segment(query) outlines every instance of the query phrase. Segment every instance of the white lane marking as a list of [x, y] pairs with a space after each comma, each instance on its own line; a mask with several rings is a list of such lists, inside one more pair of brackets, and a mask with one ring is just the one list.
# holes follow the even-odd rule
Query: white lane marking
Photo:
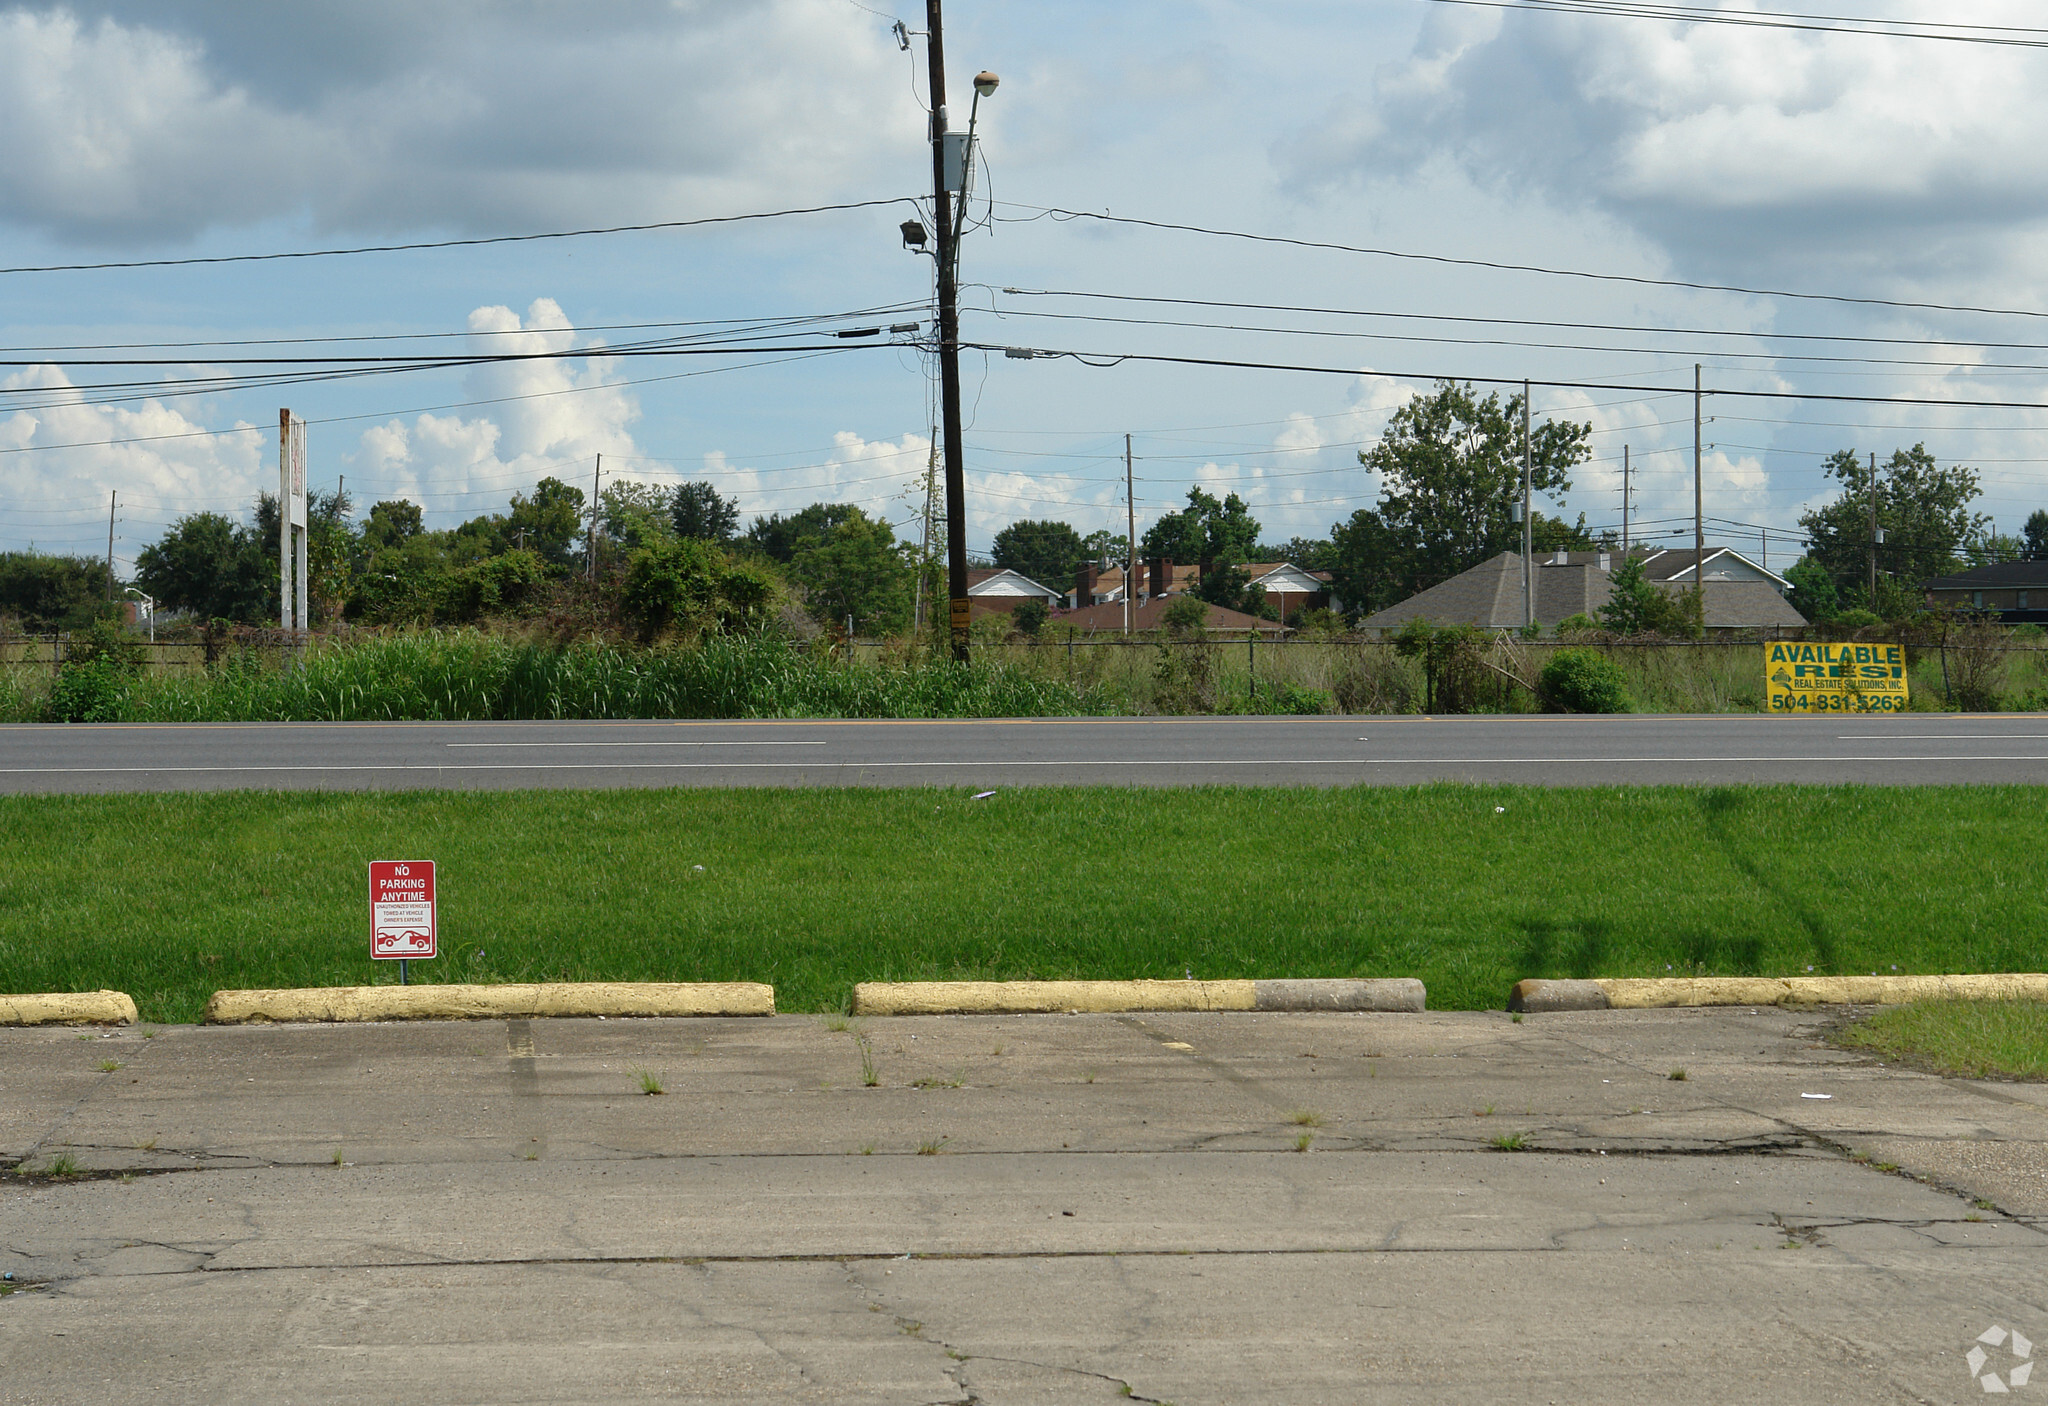
[[831, 745], [825, 740], [806, 741], [702, 740], [634, 740], [602, 741], [560, 741], [459, 742], [443, 744], [449, 748], [602, 747], [778, 747]]
[[1014, 767], [1271, 766], [1373, 765], [1368, 759], [1339, 759], [1121, 760], [912, 761], [826, 760], [815, 762], [676, 762], [440, 764], [434, 763], [365, 765], [257, 765], [0, 768], [0, 775], [133, 774], [273, 772], [440, 772], [534, 770], [728, 770], [777, 769], [819, 770], [841, 768]]
[[1837, 735], [1837, 740], [1876, 740], [1899, 741], [1938, 740], [2002, 741], [2007, 740], [2039, 740], [2048, 737], [2048, 733], [2026, 734], [1996, 733], [1973, 733], [1969, 734], [1914, 734], [1904, 735], [1882, 734], [1849, 734]]
[[2048, 762], [2048, 755], [1978, 755], [1960, 754], [1941, 756], [1854, 755], [1838, 756], [1580, 757], [1548, 758], [1475, 757], [1460, 758], [1192, 759], [1127, 760], [1103, 759], [912, 761], [822, 759], [815, 762], [680, 762], [440, 764], [436, 763], [368, 765], [258, 765], [0, 768], [0, 775], [137, 774], [308, 772], [442, 772], [532, 770], [823, 770], [832, 769], [1126, 767], [1543, 765], [1712, 764], [1741, 763], [1801, 764], [1857, 762]]

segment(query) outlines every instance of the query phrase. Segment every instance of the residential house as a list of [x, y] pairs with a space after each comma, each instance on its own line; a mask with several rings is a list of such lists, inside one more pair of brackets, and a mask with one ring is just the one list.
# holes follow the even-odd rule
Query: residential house
[[[1440, 624], [1474, 624], [1490, 629], [1519, 630], [1526, 621], [1522, 556], [1506, 550], [1463, 573], [1365, 618], [1363, 629], [1390, 632], [1417, 618]], [[1707, 631], [1774, 631], [1804, 627], [1808, 622], [1787, 601], [1779, 588], [1788, 584], [1733, 552], [1709, 550], [1702, 602]], [[1610, 599], [1612, 572], [1621, 554], [1604, 551], [1571, 552], [1560, 550], [1538, 557], [1532, 565], [1530, 585], [1536, 623], [1548, 632], [1574, 614], [1594, 615]], [[1661, 554], [1646, 554], [1645, 575], [1661, 589], [1673, 592], [1691, 587], [1696, 572], [1690, 549], [1682, 562], [1663, 562], [1664, 576], [1651, 574]]]
[[1997, 563], [1927, 581], [1923, 587], [1925, 602], [1929, 609], [1946, 608], [1996, 613], [2002, 624], [2048, 623], [2048, 560]]
[[[1075, 628], [1083, 634], [1122, 634], [1124, 627], [1124, 603], [1121, 599], [1058, 613], [1054, 618], [1056, 626]], [[1203, 624], [1206, 632], [1239, 635], [1255, 631], [1260, 638], [1280, 638], [1290, 632], [1281, 623], [1210, 605]], [[1176, 597], [1147, 595], [1131, 605], [1131, 629], [1134, 633], [1156, 631], [1163, 628], [1161, 616]]]
[[1058, 592], [1012, 569], [996, 568], [970, 569], [968, 575], [971, 616], [979, 616], [994, 612], [1010, 612], [1027, 599], [1040, 599], [1052, 610], [1062, 606], [1065, 598]]
[[[1289, 562], [1239, 563], [1252, 585], [1260, 586], [1283, 620], [1302, 609], [1327, 604], [1331, 576], [1327, 572], [1311, 573]], [[1193, 593], [1212, 566], [1152, 558], [1141, 564], [1134, 574], [1134, 598], [1141, 601], [1153, 597]], [[1075, 607], [1122, 602], [1126, 592], [1125, 572], [1120, 562], [1103, 565], [1087, 564], [1078, 570], [1069, 600]]]

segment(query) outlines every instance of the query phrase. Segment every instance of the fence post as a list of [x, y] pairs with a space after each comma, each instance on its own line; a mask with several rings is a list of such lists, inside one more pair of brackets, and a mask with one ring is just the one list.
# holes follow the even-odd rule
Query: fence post
[[1256, 704], [1256, 682], [1255, 653], [1257, 632], [1254, 626], [1247, 632], [1248, 658], [1248, 698], [1252, 703]]

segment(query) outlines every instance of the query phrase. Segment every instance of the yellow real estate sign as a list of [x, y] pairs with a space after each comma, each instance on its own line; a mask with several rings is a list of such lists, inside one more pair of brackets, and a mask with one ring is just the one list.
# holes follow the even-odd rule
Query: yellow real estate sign
[[1765, 670], [1769, 712], [1903, 712], [1907, 709], [1908, 688], [1904, 648], [1899, 644], [1773, 642], [1765, 645]]

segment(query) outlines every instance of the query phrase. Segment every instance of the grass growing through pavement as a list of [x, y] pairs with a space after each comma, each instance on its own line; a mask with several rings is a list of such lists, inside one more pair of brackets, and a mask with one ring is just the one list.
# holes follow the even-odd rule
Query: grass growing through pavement
[[1519, 977], [2037, 970], [2048, 897], [2023, 836], [2037, 831], [2048, 795], [2038, 788], [1686, 788], [1555, 790], [1443, 785], [1416, 789], [1030, 789], [974, 800], [957, 790], [703, 790], [487, 793], [271, 794], [0, 797], [0, 992], [116, 988], [132, 993], [147, 1021], [193, 1021], [214, 989], [393, 982], [396, 972], [367, 960], [366, 861], [389, 858], [437, 859], [442, 957], [413, 965], [414, 981], [754, 980], [774, 983], [782, 1010], [843, 1011], [856, 980], [1153, 977], [1418, 976], [1436, 1009], [1498, 1008]]
[[2048, 1080], [2048, 1001], [1962, 1001], [1934, 1000], [1888, 1009], [1840, 1028], [1833, 1037], [1836, 1044], [1882, 1055], [1889, 1061], [1917, 1066], [1944, 1074]]

